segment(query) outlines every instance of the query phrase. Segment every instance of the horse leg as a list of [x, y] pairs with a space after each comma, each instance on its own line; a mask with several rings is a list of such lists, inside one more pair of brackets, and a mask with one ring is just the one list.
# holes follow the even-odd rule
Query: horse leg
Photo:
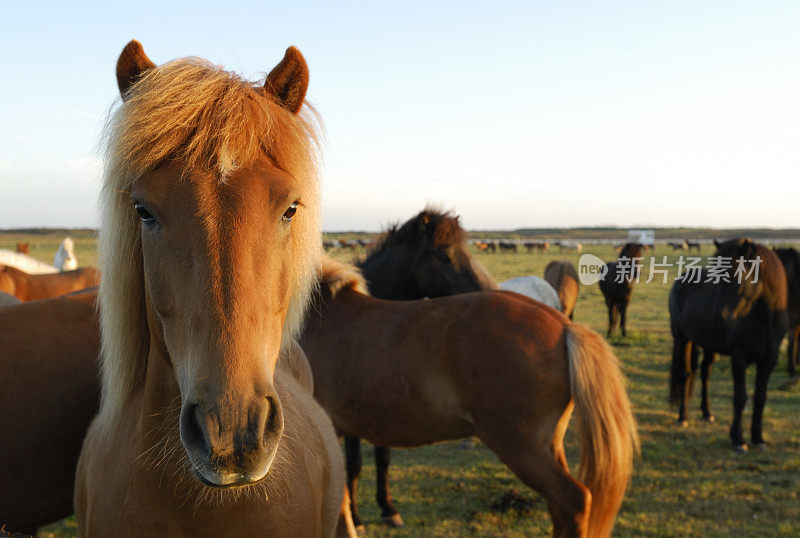
[[352, 538], [359, 535], [352, 518], [350, 497], [346, 486], [343, 493], [342, 503], [340, 509], [340, 514], [335, 533], [336, 538]]
[[735, 352], [731, 357], [731, 367], [733, 376], [734, 388], [733, 402], [734, 406], [734, 415], [733, 422], [730, 428], [730, 436], [734, 450], [741, 452], [745, 452], [748, 448], [743, 438], [741, 425], [743, 409], [747, 401], [746, 384], [746, 359], [741, 353]]
[[688, 405], [693, 391], [694, 379], [696, 374], [697, 356], [698, 351], [696, 346], [690, 341], [680, 340], [675, 339], [673, 353], [679, 355], [672, 360], [683, 367], [682, 385], [680, 393], [678, 425], [683, 426], [688, 426]]
[[626, 313], [628, 305], [628, 301], [626, 300], [619, 305], [620, 314], [620, 319], [621, 333], [623, 337], [627, 337], [626, 326]]
[[498, 421], [495, 417], [487, 419], [488, 424], [476, 424], [476, 433], [497, 456], [527, 485], [545, 498], [553, 523], [555, 537], [575, 537], [586, 536], [587, 532], [591, 502], [591, 495], [588, 489], [569, 474], [563, 447], [563, 436], [568, 425], [572, 407], [560, 419], [550, 440], [546, 441], [547, 435], [536, 436], [532, 435], [521, 437], [515, 434], [518, 430]]
[[712, 351], [708, 349], [703, 349], [703, 359], [701, 367], [702, 390], [701, 399], [701, 408], [704, 420], [710, 422], [714, 422], [715, 418], [711, 413], [709, 408], [708, 387], [709, 379], [712, 365], [717, 355]]
[[359, 517], [357, 503], [357, 486], [358, 478], [362, 465], [362, 461], [360, 439], [357, 437], [345, 436], [344, 444], [345, 448], [347, 481], [347, 489], [349, 493], [350, 501], [350, 510], [353, 522], [359, 534], [364, 534], [364, 526]]
[[609, 300], [607, 302], [609, 321], [608, 325], [607, 338], [610, 338], [617, 323], [617, 306], [613, 301]]
[[767, 384], [772, 371], [774, 362], [769, 360], [763, 363], [759, 363], [757, 367], [753, 405], [753, 411], [751, 427], [751, 440], [754, 448], [761, 449], [765, 448], [765, 443], [762, 434], [762, 418], [767, 396]]
[[376, 498], [378, 504], [382, 510], [381, 516], [384, 522], [390, 526], [395, 527], [403, 527], [404, 523], [400, 515], [393, 505], [390, 493], [388, 487], [388, 469], [390, 462], [391, 455], [390, 448], [374, 446], [374, 455], [376, 467], [376, 483], [377, 487]]
[[798, 374], [798, 368], [800, 368], [800, 323], [797, 326], [790, 329], [789, 336], [788, 359], [788, 372], [791, 377], [796, 377]]

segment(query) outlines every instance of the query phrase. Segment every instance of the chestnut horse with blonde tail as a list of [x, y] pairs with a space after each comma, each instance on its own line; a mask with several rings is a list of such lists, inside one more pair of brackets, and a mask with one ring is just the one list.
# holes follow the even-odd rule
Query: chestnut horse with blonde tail
[[[610, 534], [632, 471], [633, 457], [638, 444], [637, 430], [617, 358], [603, 338], [585, 327], [572, 323], [558, 312], [524, 296], [504, 291], [478, 292], [422, 300], [392, 301], [366, 296], [367, 284], [355, 267], [329, 260], [323, 264], [323, 285], [317, 304], [308, 311], [308, 319], [301, 343], [308, 356], [315, 377], [315, 395], [331, 417], [339, 434], [363, 438], [384, 447], [410, 447], [477, 435], [522, 481], [545, 497], [556, 536], [604, 537]], [[577, 480], [569, 473], [563, 441], [574, 407], [578, 410], [581, 457]]]
[[78, 465], [75, 493], [76, 515], [82, 536], [329, 536], [356, 533], [344, 507], [345, 474], [341, 450], [329, 418], [314, 400], [309, 365], [293, 337], [300, 327], [321, 254], [315, 128], [304, 104], [309, 71], [299, 51], [292, 46], [262, 84], [252, 83], [198, 58], [179, 59], [156, 67], [147, 57], [138, 41], [127, 44], [117, 62], [117, 80], [123, 101], [108, 124], [107, 163], [102, 191], [99, 257], [104, 274], [99, 290], [102, 357], [102, 398], [99, 412], [89, 429]]

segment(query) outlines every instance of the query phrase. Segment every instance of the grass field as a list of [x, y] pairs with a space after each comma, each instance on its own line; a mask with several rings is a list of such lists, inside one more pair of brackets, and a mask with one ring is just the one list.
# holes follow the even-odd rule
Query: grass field
[[[787, 378], [784, 353], [771, 379], [763, 426], [770, 450], [739, 455], [731, 451], [727, 432], [731, 417], [732, 382], [727, 358], [719, 359], [712, 376], [711, 407], [718, 420], [714, 423], [700, 422], [699, 399], [693, 400], [690, 427], [675, 427], [676, 414], [666, 402], [671, 343], [668, 327], [667, 297], [670, 285], [657, 282], [636, 285], [629, 313], [629, 337], [611, 339], [628, 378], [629, 391], [640, 427], [642, 452], [635, 465], [635, 473], [616, 525], [617, 536], [800, 536], [800, 385]], [[368, 449], [358, 498], [369, 536], [405, 537], [500, 536], [516, 537], [549, 534], [551, 527], [543, 500], [519, 481], [495, 456], [479, 443], [475, 449], [462, 449], [460, 441], [415, 449], [394, 450], [391, 471], [392, 494], [407, 524], [402, 530], [382, 527], [374, 499], [374, 469]], [[477, 254], [499, 281], [525, 274], [541, 275], [547, 262], [564, 257], [577, 264], [577, 254]], [[597, 285], [581, 288], [575, 319], [599, 331], [605, 331], [606, 310]], [[30, 241], [33, 256], [51, 262], [61, 236], [9, 237], [0, 235], [0, 248], [12, 248], [16, 241]], [[50, 537], [78, 536], [73, 519], [42, 528], [40, 535]], [[80, 265], [95, 265], [93, 237], [76, 238]], [[498, 506], [505, 493], [512, 489], [532, 501], [521, 509], [501, 510]], [[605, 260], [616, 257], [611, 247], [598, 246], [587, 249]], [[577, 461], [571, 430], [568, 437], [570, 462]], [[748, 377], [748, 393], [752, 394], [754, 371], [752, 367]], [[749, 431], [749, 405], [744, 424]], [[658, 256], [672, 253], [662, 249]]]

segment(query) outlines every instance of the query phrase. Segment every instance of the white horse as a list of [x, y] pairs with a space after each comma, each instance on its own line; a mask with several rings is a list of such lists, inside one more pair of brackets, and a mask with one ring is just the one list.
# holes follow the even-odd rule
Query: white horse
[[74, 242], [70, 237], [66, 237], [62, 242], [54, 258], [54, 266], [60, 271], [70, 271], [78, 268], [78, 263], [74, 253]]
[[516, 277], [498, 284], [491, 275], [485, 265], [474, 258], [470, 258], [471, 269], [478, 279], [484, 289], [500, 289], [521, 294], [557, 310], [563, 313], [563, 307], [556, 291], [545, 279], [534, 275]]
[[499, 288], [503, 290], [515, 292], [533, 299], [542, 303], [560, 312], [563, 312], [563, 307], [556, 291], [545, 279], [535, 275], [519, 276], [500, 283]]
[[27, 255], [5, 249], [0, 249], [0, 264], [18, 269], [29, 274], [39, 274], [54, 273], [59, 272], [57, 268], [53, 266], [35, 259]]

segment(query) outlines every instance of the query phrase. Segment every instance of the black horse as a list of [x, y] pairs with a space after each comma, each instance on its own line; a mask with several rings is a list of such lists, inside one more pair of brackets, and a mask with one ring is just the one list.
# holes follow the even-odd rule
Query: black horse
[[626, 336], [626, 312], [633, 290], [634, 283], [638, 277], [643, 249], [643, 245], [636, 243], [627, 243], [621, 248], [619, 257], [617, 261], [607, 263], [604, 275], [599, 282], [600, 289], [604, 296], [608, 311], [608, 321], [607, 339], [611, 335], [619, 320], [622, 336]]
[[[669, 298], [671, 329], [674, 341], [670, 380], [670, 403], [679, 405], [679, 423], [687, 424], [687, 408], [696, 372], [699, 347], [704, 349], [703, 372], [703, 399], [701, 406], [705, 419], [714, 420], [708, 407], [707, 392], [708, 376], [716, 353], [730, 355], [734, 384], [734, 418], [730, 430], [730, 438], [736, 451], [747, 451], [747, 446], [742, 435], [741, 421], [742, 411], [747, 399], [745, 379], [746, 368], [754, 362], [757, 368], [750, 439], [756, 448], [763, 448], [762, 417], [769, 377], [777, 361], [779, 345], [788, 327], [787, 312], [787, 284], [783, 266], [775, 253], [763, 246], [746, 239], [736, 239], [717, 244], [718, 270], [711, 267], [686, 272], [673, 285]], [[724, 260], [730, 260], [730, 267], [726, 267]], [[746, 260], [741, 264], [736, 263], [738, 259]], [[746, 272], [737, 273], [742, 267]]]
[[[435, 209], [427, 208], [400, 226], [390, 228], [360, 266], [373, 296], [381, 299], [410, 300], [479, 291], [493, 287], [475, 265], [466, 248], [466, 233], [461, 227], [457, 216]], [[388, 486], [388, 469], [390, 462], [390, 448], [374, 446], [377, 489], [376, 499], [381, 509], [381, 517], [389, 525], [398, 527], [403, 525], [403, 521], [392, 501]], [[358, 512], [356, 498], [357, 479], [362, 465], [360, 438], [345, 436], [347, 483], [350, 494], [352, 515], [356, 526], [362, 525]]]
[[788, 374], [793, 377], [800, 375], [800, 255], [795, 248], [775, 248], [775, 252], [783, 264], [787, 279], [787, 288], [788, 294], [787, 309], [789, 321], [789, 331], [787, 335], [789, 344], [788, 349]]

